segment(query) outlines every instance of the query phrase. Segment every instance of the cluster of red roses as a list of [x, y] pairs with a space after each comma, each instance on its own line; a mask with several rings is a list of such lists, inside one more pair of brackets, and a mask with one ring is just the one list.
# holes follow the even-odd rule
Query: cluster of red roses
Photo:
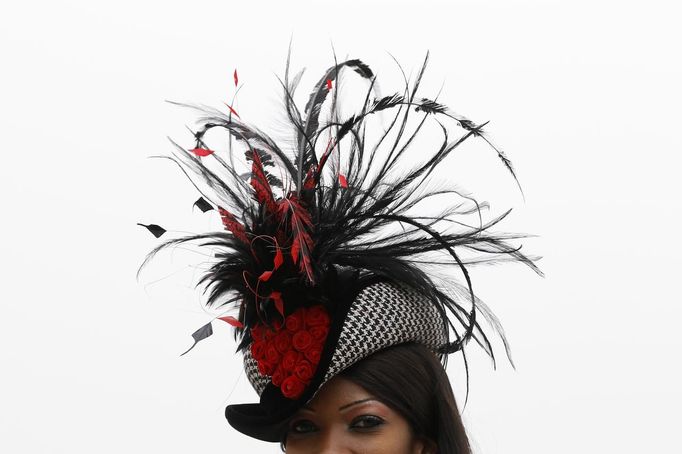
[[271, 328], [259, 324], [251, 329], [252, 342], [251, 347], [252, 357], [257, 361], [260, 374], [266, 376], [270, 376], [273, 385], [280, 387], [284, 396], [291, 399], [297, 399], [301, 395], [313, 376], [319, 362], [325, 340], [329, 330], [330, 318], [323, 306], [319, 305], [307, 308], [301, 307], [284, 319], [284, 323], [276, 321]]

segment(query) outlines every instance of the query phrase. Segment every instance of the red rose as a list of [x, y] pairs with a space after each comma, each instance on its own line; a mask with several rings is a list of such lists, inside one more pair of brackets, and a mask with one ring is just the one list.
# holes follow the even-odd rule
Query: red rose
[[260, 374], [264, 376], [268, 376], [272, 374], [275, 368], [273, 364], [266, 361], [258, 361], [258, 369]]
[[322, 345], [312, 344], [311, 347], [304, 351], [304, 355], [308, 361], [310, 361], [313, 365], [317, 365], [319, 363], [322, 351]]
[[293, 371], [295, 366], [299, 359], [300, 355], [301, 354], [293, 350], [289, 350], [289, 351], [285, 353], [281, 362], [281, 365], [284, 371]]
[[292, 340], [292, 343], [295, 349], [303, 353], [313, 343], [313, 339], [310, 333], [304, 330], [302, 330], [295, 333]]
[[265, 361], [266, 361], [272, 364], [276, 364], [279, 363], [280, 359], [280, 354], [272, 343], [268, 345], [267, 346], [265, 350]]
[[301, 359], [296, 365], [294, 371], [295, 375], [304, 382], [308, 382], [312, 378], [314, 370], [313, 366], [309, 361], [305, 359]]
[[272, 327], [273, 331], [276, 333], [280, 331], [282, 329], [283, 325], [281, 321], [279, 320], [277, 320], [273, 322]]
[[321, 305], [317, 305], [309, 308], [306, 312], [305, 317], [305, 322], [307, 327], [318, 326], [328, 326], [330, 323], [330, 318], [327, 312]]
[[274, 340], [275, 347], [279, 353], [284, 354], [290, 349], [291, 345], [291, 335], [285, 330], [281, 330]]
[[264, 327], [263, 332], [263, 339], [265, 342], [269, 342], [272, 338], [274, 338], [275, 333], [274, 332], [271, 328], [267, 327]]
[[285, 373], [280, 364], [275, 370], [272, 375], [272, 376], [271, 380], [273, 385], [279, 387], [282, 383], [286, 377], [286, 373]]
[[302, 309], [300, 309], [286, 317], [285, 322], [286, 328], [289, 332], [294, 333], [302, 329], [304, 324], [304, 315]]
[[303, 392], [305, 388], [304, 382], [299, 379], [296, 375], [291, 375], [284, 380], [281, 385], [281, 390], [284, 396], [291, 399], [297, 399]]
[[251, 354], [254, 359], [258, 361], [265, 357], [266, 343], [263, 341], [256, 341], [251, 344]]
[[326, 326], [321, 325], [319, 326], [314, 326], [309, 329], [309, 331], [311, 335], [316, 342], [324, 342], [328, 334], [329, 330], [330, 329]]

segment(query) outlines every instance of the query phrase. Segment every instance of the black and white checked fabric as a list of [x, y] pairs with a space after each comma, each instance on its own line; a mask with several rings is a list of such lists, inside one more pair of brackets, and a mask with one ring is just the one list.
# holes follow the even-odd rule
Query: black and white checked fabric
[[354, 363], [375, 352], [390, 346], [412, 341], [421, 343], [434, 350], [447, 342], [445, 327], [438, 311], [429, 300], [417, 292], [399, 287], [394, 284], [383, 282], [366, 287], [355, 299], [344, 322], [341, 334], [329, 368], [323, 380], [325, 382]]
[[244, 349], [244, 355], [243, 359], [245, 372], [248, 379], [252, 386], [260, 396], [270, 381], [270, 377], [264, 376], [259, 373], [257, 361], [252, 357], [250, 349]]
[[[446, 329], [440, 314], [432, 302], [418, 292], [387, 282], [380, 282], [367, 287], [360, 292], [352, 304], [343, 324], [341, 334], [322, 384], [350, 366], [375, 352], [393, 345], [409, 342], [419, 342], [434, 350], [447, 343]], [[269, 377], [264, 377], [259, 374], [256, 361], [252, 357], [249, 349], [245, 349], [244, 364], [247, 377], [259, 396], [269, 382]]]

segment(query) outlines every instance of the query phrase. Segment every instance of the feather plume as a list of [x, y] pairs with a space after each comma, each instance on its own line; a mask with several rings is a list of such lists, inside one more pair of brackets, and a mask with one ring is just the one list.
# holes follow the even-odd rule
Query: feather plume
[[[514, 242], [528, 235], [495, 233], [493, 229], [508, 215], [509, 211], [484, 223], [482, 212], [489, 207], [456, 188], [430, 188], [431, 176], [451, 154], [469, 140], [482, 140], [489, 144], [518, 185], [510, 159], [495, 146], [481, 124], [472, 121], [434, 99], [418, 96], [429, 55], [410, 85], [403, 71], [404, 91], [379, 98], [373, 70], [359, 59], [335, 63], [318, 79], [303, 110], [297, 108], [293, 95], [300, 83], [302, 71], [290, 78], [289, 56], [282, 84], [285, 113], [295, 140], [294, 147], [278, 143], [255, 126], [245, 123], [228, 107], [227, 113], [205, 106], [173, 103], [200, 111], [194, 147], [187, 149], [175, 144], [175, 155], [171, 158], [198, 188], [197, 179], [214, 192], [201, 196], [217, 205], [225, 231], [194, 235], [166, 241], [150, 252], [142, 267], [163, 248], [190, 242], [216, 251], [214, 263], [198, 282], [207, 289], [207, 305], [238, 305], [239, 317], [233, 323], [242, 348], [249, 343], [249, 328], [258, 322], [270, 323], [295, 310], [308, 300], [322, 301], [323, 290], [338, 269], [351, 268], [406, 284], [423, 293], [439, 308], [450, 329], [450, 341], [442, 353], [460, 351], [472, 338], [495, 360], [490, 336], [483, 330], [477, 312], [502, 339], [510, 360], [508, 345], [499, 322], [475, 294], [468, 269], [474, 265], [513, 261], [523, 263], [540, 275], [535, 256], [526, 256]], [[252, 167], [247, 175], [236, 167], [231, 144], [228, 156], [204, 143], [205, 133], [214, 128], [225, 129]], [[368, 88], [359, 98], [365, 102], [354, 114], [341, 118], [339, 101], [350, 95], [340, 92], [339, 77], [358, 77]], [[440, 144], [431, 150], [419, 149], [415, 165], [404, 158], [414, 149], [415, 140], [427, 123], [433, 122], [441, 135]], [[370, 144], [366, 133], [375, 115], [390, 115], [388, 124]], [[449, 205], [436, 212], [424, 212], [425, 201], [448, 197]], [[432, 268], [452, 271], [447, 279], [439, 280], [428, 271]], [[452, 273], [460, 275], [464, 283], [454, 283]], [[219, 172], [209, 167], [209, 162], [217, 163]]]

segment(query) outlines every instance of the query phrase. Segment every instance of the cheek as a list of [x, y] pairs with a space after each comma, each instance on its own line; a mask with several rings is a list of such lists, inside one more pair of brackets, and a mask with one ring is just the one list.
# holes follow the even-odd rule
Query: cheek
[[413, 454], [415, 445], [415, 439], [409, 426], [404, 421], [401, 421], [390, 424], [385, 424], [379, 431], [372, 433], [365, 433], [347, 432], [348, 446], [353, 453], [372, 454]]
[[352, 438], [350, 447], [354, 453], [371, 454], [412, 454], [414, 450], [414, 440], [409, 429], [401, 429], [394, 427], [386, 428], [380, 432], [373, 434], [363, 434], [351, 435]]
[[[394, 424], [386, 425], [380, 433], [375, 434], [371, 443], [374, 447], [374, 452], [384, 454], [392, 453], [399, 454], [410, 454], [414, 453], [415, 439], [409, 426], [401, 421], [401, 424]], [[363, 452], [361, 449], [357, 452]]]

